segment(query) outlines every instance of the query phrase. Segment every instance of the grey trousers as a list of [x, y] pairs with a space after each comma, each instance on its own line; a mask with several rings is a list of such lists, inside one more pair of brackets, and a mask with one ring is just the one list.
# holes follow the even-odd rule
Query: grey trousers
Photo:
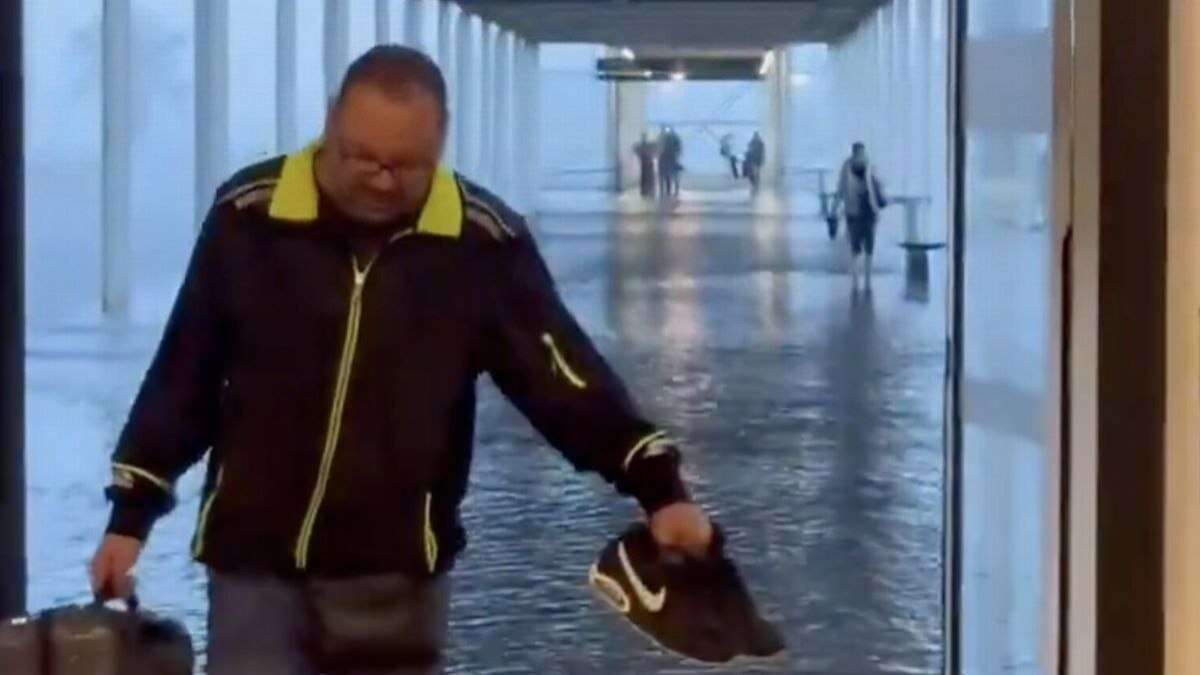
[[271, 576], [229, 574], [209, 571], [208, 675], [434, 675], [441, 673], [448, 619], [449, 583], [445, 576], [431, 581], [416, 581], [400, 575], [383, 575], [332, 580], [289, 580]]

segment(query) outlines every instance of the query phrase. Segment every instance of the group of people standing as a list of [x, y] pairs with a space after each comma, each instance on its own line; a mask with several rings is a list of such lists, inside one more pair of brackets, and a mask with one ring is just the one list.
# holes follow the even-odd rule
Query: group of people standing
[[[651, 141], [648, 133], [643, 133], [639, 142], [632, 148], [639, 161], [640, 171], [640, 191], [643, 197], [654, 197], [656, 193], [663, 197], [678, 197], [680, 187], [680, 175], [684, 168], [681, 162], [683, 148], [681, 138], [671, 126], [664, 126], [656, 141]], [[765, 162], [765, 145], [759, 133], [755, 131], [743, 156], [739, 157], [733, 150], [733, 134], [726, 134], [720, 140], [720, 154], [729, 162], [732, 175], [736, 179], [747, 179], [750, 183], [752, 192], [757, 192], [760, 185], [761, 170]]]
[[643, 133], [640, 141], [634, 147], [634, 153], [638, 157], [640, 166], [640, 191], [643, 197], [655, 197], [656, 186], [659, 195], [665, 197], [679, 196], [680, 183], [679, 177], [683, 170], [681, 159], [683, 148], [681, 139], [672, 127], [667, 126], [662, 129], [657, 141], [650, 141], [648, 133]]

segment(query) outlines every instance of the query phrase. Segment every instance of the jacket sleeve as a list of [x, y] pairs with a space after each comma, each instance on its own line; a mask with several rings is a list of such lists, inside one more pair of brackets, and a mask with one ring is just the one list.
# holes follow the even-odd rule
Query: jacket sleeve
[[680, 453], [661, 431], [641, 416], [628, 392], [563, 303], [532, 238], [527, 231], [503, 245], [490, 304], [490, 317], [485, 344], [485, 367], [506, 397], [527, 417], [544, 438], [581, 471], [596, 471], [621, 493], [635, 497], [646, 512], [690, 498], [679, 476]]
[[174, 484], [178, 477], [200, 458], [211, 444], [220, 395], [224, 386], [225, 355], [217, 247], [218, 211], [215, 207], [206, 218], [159, 345], [144, 378], [113, 453], [112, 482], [105, 492], [113, 507], [107, 532], [145, 539], [154, 521], [174, 507]]

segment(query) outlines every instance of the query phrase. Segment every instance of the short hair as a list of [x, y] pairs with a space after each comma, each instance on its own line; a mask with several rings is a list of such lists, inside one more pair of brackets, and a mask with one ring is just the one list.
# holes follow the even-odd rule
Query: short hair
[[860, 141], [853, 143], [852, 147], [852, 151], [857, 151], [861, 150], [865, 151], [865, 144]]
[[444, 120], [448, 116], [447, 89], [444, 77], [438, 65], [424, 53], [419, 50], [397, 44], [381, 44], [373, 47], [353, 61], [348, 67], [332, 103], [334, 107], [341, 103], [353, 86], [369, 84], [377, 87], [386, 93], [400, 97], [407, 96], [414, 87], [434, 96]]

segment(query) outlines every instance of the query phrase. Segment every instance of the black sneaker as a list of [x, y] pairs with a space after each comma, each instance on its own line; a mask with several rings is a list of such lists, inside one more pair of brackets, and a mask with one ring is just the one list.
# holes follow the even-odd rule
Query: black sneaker
[[661, 646], [672, 652], [707, 663], [723, 663], [742, 657], [765, 659], [779, 657], [784, 653], [785, 645], [779, 632], [759, 614], [735, 566], [724, 554], [724, 536], [715, 525], [713, 542], [704, 558], [659, 548], [646, 524], [636, 524], [606, 546], [589, 572], [589, 583], [601, 597], [635, 626]]

